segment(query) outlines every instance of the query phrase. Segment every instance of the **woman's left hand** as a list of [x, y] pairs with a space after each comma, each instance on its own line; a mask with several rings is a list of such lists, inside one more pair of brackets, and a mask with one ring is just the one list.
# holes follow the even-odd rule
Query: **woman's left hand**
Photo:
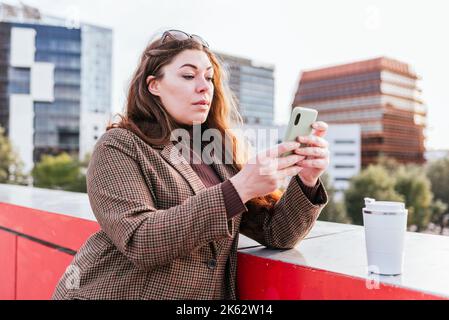
[[319, 121], [313, 123], [312, 126], [314, 130], [311, 136], [301, 136], [296, 139], [298, 141], [303, 145], [307, 145], [294, 150], [294, 152], [299, 155], [304, 156], [304, 158], [295, 164], [303, 169], [298, 174], [298, 175], [304, 184], [311, 187], [315, 186], [318, 181], [318, 178], [325, 172], [329, 165], [329, 155], [328, 142], [323, 138], [327, 132], [328, 126], [325, 122]]

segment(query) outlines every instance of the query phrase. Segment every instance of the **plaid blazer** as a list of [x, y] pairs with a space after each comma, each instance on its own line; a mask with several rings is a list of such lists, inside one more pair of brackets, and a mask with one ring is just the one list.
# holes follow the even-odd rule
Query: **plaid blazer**
[[[60, 280], [53, 295], [53, 299], [236, 299], [236, 283], [237, 251], [239, 232], [270, 248], [291, 248], [309, 232], [327, 200], [326, 190], [319, 188], [324, 204], [314, 205], [305, 197], [297, 180], [292, 178], [283, 196], [270, 211], [247, 206], [248, 212], [236, 216], [228, 221], [222, 190], [220, 184], [207, 189], [173, 143], [159, 146], [151, 146], [126, 129], [115, 128], [106, 132], [97, 143], [90, 162], [87, 174], [88, 197], [93, 211], [101, 227], [100, 231], [91, 236], [81, 248]], [[233, 167], [215, 162], [213, 166], [223, 182], [237, 173]]]

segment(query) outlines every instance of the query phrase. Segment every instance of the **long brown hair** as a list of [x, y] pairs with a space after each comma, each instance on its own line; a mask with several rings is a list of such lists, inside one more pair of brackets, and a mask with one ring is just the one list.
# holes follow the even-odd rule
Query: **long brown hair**
[[[149, 75], [153, 75], [157, 79], [161, 79], [164, 75], [161, 69], [168, 64], [180, 53], [185, 50], [200, 50], [206, 53], [213, 67], [214, 73], [213, 81], [214, 93], [208, 117], [202, 127], [218, 129], [224, 139], [230, 139], [232, 154], [232, 167], [239, 172], [248, 159], [248, 154], [246, 145], [238, 140], [231, 130], [231, 122], [237, 126], [241, 126], [243, 122], [237, 108], [237, 100], [227, 85], [229, 77], [216, 55], [206, 47], [192, 39], [180, 41], [174, 40], [163, 43], [159, 35], [155, 40], [151, 41], [142, 54], [129, 86], [125, 111], [123, 115], [119, 114], [119, 121], [115, 123], [109, 123], [107, 130], [114, 128], [124, 128], [134, 133], [147, 143], [151, 145], [159, 145], [169, 143], [172, 130], [179, 126], [174, 119], [165, 109], [159, 97], [149, 93], [146, 80]], [[251, 199], [247, 205], [265, 206], [268, 210], [278, 201], [282, 194], [280, 189], [264, 196]]]

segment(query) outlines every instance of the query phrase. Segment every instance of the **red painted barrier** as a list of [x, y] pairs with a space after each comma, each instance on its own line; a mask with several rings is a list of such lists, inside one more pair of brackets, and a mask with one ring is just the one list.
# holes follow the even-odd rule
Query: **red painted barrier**
[[[66, 269], [73, 257], [70, 251], [76, 252], [90, 235], [99, 230], [99, 225], [95, 222], [4, 203], [0, 203], [0, 299], [49, 299], [59, 279]], [[239, 252], [238, 257], [238, 292], [240, 299], [348, 299], [444, 299], [438, 296], [385, 284], [380, 284], [378, 289], [367, 289], [366, 280], [329, 272], [296, 265]]]
[[15, 289], [16, 258], [16, 246], [17, 236], [9, 233], [4, 232], [0, 230], [0, 264], [1, 268], [0, 277], [0, 299], [12, 300], [16, 298]]
[[67, 248], [71, 249], [76, 251], [85, 241], [90, 235], [99, 230], [99, 226], [97, 222], [72, 217], [60, 213], [56, 214], [34, 209], [4, 203], [0, 203], [0, 226], [35, 238]]
[[44, 246], [24, 238], [18, 237], [17, 252], [16, 291], [16, 299], [23, 300], [47, 299], [51, 298], [52, 294], [57, 283], [69, 264], [72, 260], [73, 256], [59, 251], [55, 249]]
[[[77, 251], [90, 235], [99, 230], [99, 225], [95, 222], [13, 205], [0, 203], [0, 263], [1, 267], [0, 278], [0, 299], [50, 299], [56, 285], [62, 275], [74, 257], [68, 253], [63, 249]], [[59, 246], [63, 248], [54, 248]]]
[[251, 299], [260, 300], [372, 300], [403, 300], [408, 299], [424, 300], [445, 299], [441, 297], [389, 285], [381, 284], [376, 289], [372, 282], [368, 288], [365, 279], [359, 279], [340, 274], [305, 267], [255, 256], [239, 252], [238, 261], [238, 272], [237, 277], [239, 298], [243, 300]]

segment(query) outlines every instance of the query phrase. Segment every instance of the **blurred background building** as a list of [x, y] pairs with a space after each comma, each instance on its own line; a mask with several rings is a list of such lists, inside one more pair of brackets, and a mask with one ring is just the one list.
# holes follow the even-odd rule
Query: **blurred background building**
[[425, 153], [425, 158], [427, 162], [429, 162], [444, 159], [449, 159], [449, 150], [443, 149], [436, 149], [432, 150], [427, 150]]
[[275, 68], [272, 64], [257, 62], [244, 58], [218, 52], [214, 52], [220, 59], [229, 77], [228, 84], [231, 90], [237, 99], [239, 111], [243, 119], [244, 124], [240, 131], [236, 133], [246, 138], [253, 148], [253, 152], [258, 152], [271, 147], [279, 143], [283, 140], [287, 125], [276, 125], [274, 122], [274, 72]]
[[240, 112], [243, 118], [244, 123], [250, 125], [261, 125], [272, 126], [274, 122], [274, 65], [257, 63], [251, 60], [226, 54], [214, 52], [222, 60], [224, 67], [229, 75], [229, 85], [239, 102]]
[[378, 157], [382, 155], [393, 158], [402, 163], [423, 163], [425, 148], [424, 144], [427, 110], [420, 97], [421, 91], [417, 86], [418, 77], [408, 64], [384, 57], [374, 59], [307, 71], [302, 73], [293, 106], [301, 106], [313, 108], [319, 111], [318, 119], [333, 124], [361, 124], [361, 161], [363, 167], [375, 162]]
[[342, 200], [344, 191], [349, 188], [351, 178], [359, 174], [361, 170], [361, 126], [358, 124], [331, 124], [325, 138], [329, 142], [330, 162], [327, 172], [329, 175], [330, 181], [336, 192], [335, 194], [336, 200]]
[[26, 6], [14, 6], [0, 3], [0, 125], [6, 129], [6, 133], [25, 164], [25, 170], [29, 171], [43, 154], [55, 154], [66, 152], [81, 159], [92, 150], [97, 139], [104, 131], [107, 121], [111, 115], [112, 43], [112, 30], [105, 28], [43, 15], [37, 9]]

